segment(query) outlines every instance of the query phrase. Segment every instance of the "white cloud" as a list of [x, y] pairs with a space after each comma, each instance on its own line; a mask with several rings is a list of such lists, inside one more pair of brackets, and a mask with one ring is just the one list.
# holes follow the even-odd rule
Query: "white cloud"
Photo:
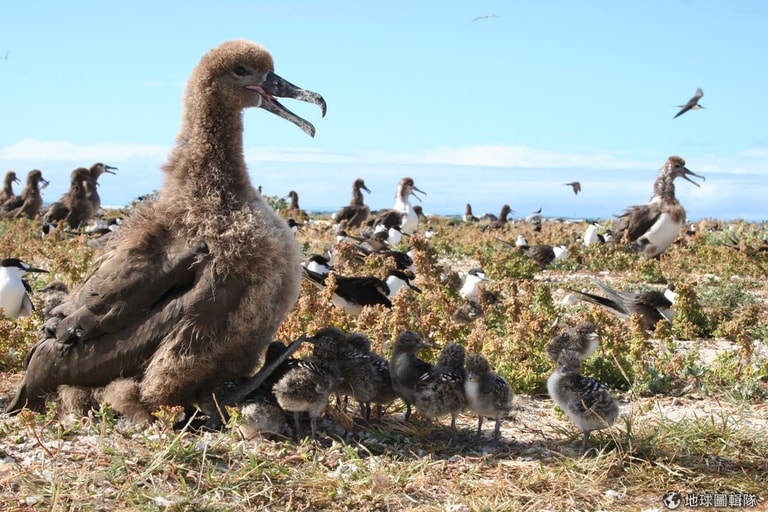
[[28, 161], [47, 161], [86, 162], [102, 160], [108, 162], [118, 162], [133, 159], [143, 159], [163, 161], [166, 157], [170, 149], [168, 146], [144, 144], [98, 143], [99, 144], [79, 145], [64, 141], [41, 141], [34, 139], [25, 139], [14, 144], [0, 149], [0, 158], [9, 160]]
[[445, 165], [488, 167], [557, 168], [628, 169], [658, 167], [661, 163], [619, 157], [606, 154], [581, 154], [539, 150], [521, 146], [483, 145], [466, 147], [438, 147], [408, 152], [386, 151], [367, 151], [339, 153], [313, 150], [299, 150], [277, 147], [262, 147], [246, 150], [246, 160], [256, 162], [303, 162], [372, 165], [384, 164]]

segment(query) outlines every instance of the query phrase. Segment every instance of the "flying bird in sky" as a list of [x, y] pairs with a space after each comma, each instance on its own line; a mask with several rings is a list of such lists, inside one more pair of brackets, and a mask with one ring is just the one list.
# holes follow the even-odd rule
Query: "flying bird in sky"
[[579, 195], [578, 194], [581, 190], [581, 186], [580, 182], [576, 181], [568, 183], [567, 183], [563, 185], [570, 186], [571, 186], [575, 195]]
[[499, 18], [500, 16], [493, 14], [491, 15], [487, 15], [475, 17], [475, 18], [470, 21], [474, 22], [480, 20], [494, 18]]
[[701, 109], [705, 108], [697, 103], [703, 95], [703, 92], [701, 88], [697, 88], [695, 95], [684, 105], [678, 105], [682, 109], [673, 117], [676, 118], [690, 110], [695, 110]]

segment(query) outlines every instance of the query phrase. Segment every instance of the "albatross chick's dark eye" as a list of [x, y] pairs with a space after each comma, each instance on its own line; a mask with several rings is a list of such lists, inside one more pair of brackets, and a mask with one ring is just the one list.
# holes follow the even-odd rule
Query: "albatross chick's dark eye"
[[239, 76], [245, 76], [251, 73], [249, 71], [245, 66], [239, 65], [233, 69], [234, 73]]

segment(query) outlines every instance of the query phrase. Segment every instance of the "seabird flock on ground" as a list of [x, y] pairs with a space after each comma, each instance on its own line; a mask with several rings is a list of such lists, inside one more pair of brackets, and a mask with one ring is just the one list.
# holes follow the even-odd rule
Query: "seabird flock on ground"
[[[512, 388], [481, 353], [470, 354], [460, 343], [445, 343], [433, 365], [419, 358], [420, 351], [437, 348], [413, 331], [402, 331], [391, 344], [389, 359], [373, 352], [367, 335], [328, 326], [287, 346], [273, 340], [284, 318], [300, 297], [302, 277], [326, 295], [329, 304], [357, 317], [369, 308], [392, 308], [397, 294], [420, 292], [412, 253], [401, 248], [428, 239], [424, 213], [409, 201], [423, 192], [409, 176], [397, 183], [394, 207], [371, 211], [362, 192], [372, 193], [361, 177], [353, 180], [351, 201], [330, 218], [339, 240], [326, 253], [303, 256], [289, 226], [313, 226], [312, 216], [299, 208], [297, 191], [289, 191], [290, 203], [278, 214], [250, 181], [243, 155], [243, 110], [252, 106], [277, 115], [314, 137], [315, 127], [283, 106], [278, 96], [316, 104], [325, 116], [326, 102], [319, 94], [295, 86], [275, 73], [271, 55], [260, 45], [241, 40], [226, 42], [206, 53], [192, 72], [183, 97], [184, 110], [176, 144], [163, 168], [165, 179], [158, 196], [140, 201], [110, 234], [90, 274], [70, 292], [66, 284], [54, 280], [46, 288], [45, 322], [25, 360], [25, 377], [7, 406], [9, 414], [27, 408], [44, 412], [47, 400], [58, 400], [67, 413], [83, 415], [104, 401], [127, 420], [140, 424], [152, 421], [152, 412], [167, 404], [201, 412], [209, 428], [221, 426], [223, 405], [241, 406], [247, 433], [276, 429], [287, 412], [293, 416], [297, 435], [302, 433], [302, 413], [309, 414], [312, 437], [318, 436], [318, 420], [335, 394], [350, 396], [360, 404], [362, 418], [370, 421], [372, 404], [380, 408], [400, 399], [405, 405], [404, 422], [411, 419], [413, 407], [430, 421], [450, 415], [452, 440], [460, 441], [455, 418], [466, 409], [478, 416], [477, 437], [481, 438], [483, 417], [495, 420], [493, 440], [499, 442], [501, 420], [512, 409]], [[545, 350], [554, 367], [546, 385], [550, 396], [583, 433], [582, 451], [587, 451], [590, 432], [613, 425], [620, 411], [605, 385], [581, 373], [583, 362], [599, 348], [595, 324], [584, 322], [562, 328]], [[18, 197], [12, 187], [20, 181], [13, 170], [6, 174], [0, 199], [0, 217], [42, 219], [45, 232], [79, 234], [100, 214], [99, 177], [118, 169], [102, 163], [72, 170], [69, 190], [44, 210], [40, 189], [48, 184], [40, 170], [31, 170]], [[592, 222], [582, 242], [587, 246], [606, 241], [658, 259], [680, 235], [686, 213], [675, 196], [675, 178], [703, 177], [687, 169], [684, 159], [672, 155], [659, 171], [649, 203], [628, 207], [604, 238]], [[661, 320], [672, 322], [674, 299], [658, 291], [620, 292], [593, 278], [606, 297], [572, 289], [575, 295], [624, 318], [638, 317], [649, 331]], [[498, 242], [533, 259], [542, 270], [568, 257], [566, 245], [530, 244], [521, 232], [514, 244], [505, 241], [513, 209], [504, 203], [499, 215], [477, 219], [468, 202], [461, 220], [499, 233]], [[32, 314], [26, 273], [47, 273], [13, 256], [0, 264], [0, 304], [7, 319]], [[472, 323], [499, 299], [484, 287], [491, 282], [481, 268], [471, 268], [457, 287], [457, 295], [466, 302], [452, 314], [456, 323]], [[336, 270], [342, 252], [364, 262], [371, 258], [392, 259], [397, 267], [374, 275], [343, 275]], [[304, 341], [312, 346], [311, 355], [296, 359], [290, 357]], [[542, 228], [540, 210], [527, 222], [534, 234]], [[676, 116], [698, 106], [701, 88]], [[570, 182], [574, 195], [582, 191], [580, 182]]]

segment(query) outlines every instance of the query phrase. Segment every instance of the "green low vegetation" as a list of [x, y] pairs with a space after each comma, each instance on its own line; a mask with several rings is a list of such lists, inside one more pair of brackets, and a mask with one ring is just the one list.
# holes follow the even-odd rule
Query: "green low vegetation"
[[[244, 441], [239, 433], [237, 412], [222, 432], [200, 432], [178, 427], [179, 411], [171, 407], [157, 412], [157, 422], [142, 431], [123, 424], [107, 406], [75, 421], [60, 421], [53, 407], [44, 415], [26, 411], [15, 418], [0, 415], [0, 504], [2, 510], [506, 510], [626, 510], [663, 509], [661, 498], [666, 491], [755, 495], [765, 508], [768, 473], [768, 312], [765, 283], [768, 253], [756, 250], [768, 236], [765, 224], [703, 220], [656, 261], [607, 245], [583, 248], [578, 238], [587, 226], [583, 223], [544, 222], [540, 234], [518, 221], [505, 232], [491, 232], [447, 218], [430, 218], [434, 237], [413, 236], [403, 242], [413, 249], [419, 293], [399, 293], [391, 309], [367, 308], [357, 319], [329, 305], [329, 293], [304, 282], [298, 304], [286, 318], [277, 336], [287, 342], [328, 325], [368, 334], [377, 353], [388, 356], [390, 340], [407, 328], [438, 345], [455, 341], [484, 354], [520, 397], [513, 414], [505, 420], [500, 445], [483, 442], [452, 443], [445, 425], [430, 425], [420, 417], [404, 424], [400, 402], [390, 405], [381, 420], [363, 423], [355, 407], [329, 406], [321, 441], [274, 436]], [[588, 454], [580, 455], [580, 433], [546, 396], [546, 381], [553, 367], [544, 354], [544, 346], [560, 329], [586, 319], [596, 324], [602, 348], [585, 363], [584, 373], [608, 383], [622, 403], [622, 416], [612, 428], [594, 433]], [[0, 253], [17, 257], [51, 271], [31, 278], [36, 289], [55, 279], [76, 287], [99, 252], [88, 247], [85, 236], [41, 238], [36, 221], [0, 221]], [[586, 303], [567, 300], [571, 289], [597, 292], [589, 277], [596, 277], [620, 289], [660, 289], [672, 282], [678, 294], [677, 315], [672, 324], [660, 323], [652, 334], [644, 331], [636, 320], [625, 321]], [[22, 360], [43, 320], [38, 312], [28, 318], [0, 321], [0, 407], [6, 402], [23, 375]], [[458, 293], [461, 278], [471, 267], [482, 267], [491, 279], [485, 288], [499, 298], [483, 304], [485, 316], [470, 324], [457, 323], [450, 317], [462, 301]], [[569, 258], [542, 271], [532, 260], [501, 244], [496, 237], [511, 241], [522, 232], [531, 243], [568, 244]], [[376, 256], [359, 262], [349, 248], [341, 247], [337, 271], [344, 275], [385, 275], [395, 262]], [[321, 253], [335, 239], [325, 218], [304, 226], [296, 237], [304, 253]], [[459, 424], [464, 433], [472, 433], [477, 419], [466, 413]], [[437, 352], [421, 354], [433, 361]]]

